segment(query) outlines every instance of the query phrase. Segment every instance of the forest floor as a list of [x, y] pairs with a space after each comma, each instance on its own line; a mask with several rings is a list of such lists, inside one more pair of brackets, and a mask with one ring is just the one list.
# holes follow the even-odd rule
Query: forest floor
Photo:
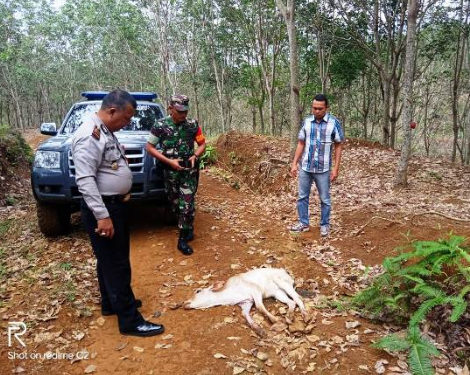
[[[176, 249], [177, 229], [164, 224], [159, 208], [134, 206], [131, 213], [131, 247], [132, 281], [134, 292], [143, 302], [142, 315], [166, 326], [164, 335], [150, 338], [138, 338], [119, 335], [116, 317], [101, 317], [94, 258], [78, 214], [73, 214], [70, 234], [54, 239], [42, 237], [36, 222], [34, 201], [28, 188], [14, 205], [0, 207], [0, 291], [1, 303], [0, 372], [34, 374], [238, 374], [242, 373], [273, 374], [407, 374], [405, 355], [394, 355], [372, 348], [370, 344], [386, 333], [403, 329], [362, 318], [356, 311], [338, 311], [330, 304], [361, 289], [378, 272], [385, 257], [397, 254], [395, 248], [417, 239], [431, 240], [446, 237], [450, 232], [470, 238], [470, 169], [452, 165], [442, 160], [414, 157], [410, 164], [409, 187], [394, 191], [392, 184], [398, 153], [375, 144], [353, 140], [346, 143], [340, 175], [332, 187], [332, 233], [326, 241], [319, 237], [319, 202], [315, 193], [311, 199], [311, 231], [298, 235], [291, 234], [287, 228], [296, 221], [296, 181], [289, 177], [287, 139], [230, 133], [220, 137], [216, 143], [220, 161], [217, 165], [201, 172], [197, 201], [194, 254], [186, 258]], [[247, 326], [237, 306], [216, 307], [205, 310], [184, 310], [178, 305], [190, 297], [195, 290], [249, 269], [262, 266], [286, 268], [295, 278], [297, 289], [304, 299], [312, 320], [305, 324], [296, 309], [295, 320], [271, 326], [265, 317], [254, 310], [251, 315], [266, 329], [267, 337], [261, 339]], [[465, 374], [442, 345], [443, 354], [432, 362], [438, 374]], [[7, 324], [14, 321], [28, 322], [24, 348], [16, 340], [11, 347], [7, 346]], [[285, 304], [267, 299], [266, 308], [280, 317], [285, 316]], [[34, 132], [24, 135], [34, 149], [42, 138]], [[430, 332], [429, 337], [439, 344], [441, 337]]]

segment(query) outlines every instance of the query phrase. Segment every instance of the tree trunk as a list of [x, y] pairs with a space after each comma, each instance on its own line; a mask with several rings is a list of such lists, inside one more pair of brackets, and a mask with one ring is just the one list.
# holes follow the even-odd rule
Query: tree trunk
[[416, 49], [416, 26], [419, 7], [419, 0], [408, 0], [408, 12], [407, 21], [408, 21], [407, 36], [405, 70], [404, 87], [404, 114], [402, 120], [402, 126], [404, 130], [404, 141], [402, 147], [401, 155], [397, 171], [395, 177], [394, 185], [407, 186], [407, 172], [408, 164], [411, 153], [412, 130], [410, 126], [413, 114], [413, 92], [414, 72]]
[[288, 33], [290, 57], [291, 92], [291, 113], [290, 136], [290, 159], [292, 160], [294, 156], [297, 144], [297, 137], [301, 121], [300, 116], [299, 93], [300, 93], [298, 71], [298, 55], [295, 24], [295, 0], [287, 0], [287, 7], [282, 0], [276, 0], [276, 3], [282, 14], [286, 24]]

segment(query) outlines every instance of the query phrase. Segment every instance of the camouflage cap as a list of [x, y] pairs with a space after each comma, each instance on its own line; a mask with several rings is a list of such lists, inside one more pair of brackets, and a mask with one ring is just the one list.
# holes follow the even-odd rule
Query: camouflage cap
[[176, 109], [177, 111], [181, 111], [181, 112], [190, 110], [189, 109], [189, 98], [185, 95], [173, 95], [170, 100], [170, 105]]

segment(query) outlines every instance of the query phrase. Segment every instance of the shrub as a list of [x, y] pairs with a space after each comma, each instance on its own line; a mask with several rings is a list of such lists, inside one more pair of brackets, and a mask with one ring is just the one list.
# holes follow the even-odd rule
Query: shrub
[[206, 146], [206, 147], [204, 152], [199, 159], [200, 164], [200, 169], [203, 169], [208, 165], [214, 164], [217, 160], [217, 152], [215, 147], [210, 145]]

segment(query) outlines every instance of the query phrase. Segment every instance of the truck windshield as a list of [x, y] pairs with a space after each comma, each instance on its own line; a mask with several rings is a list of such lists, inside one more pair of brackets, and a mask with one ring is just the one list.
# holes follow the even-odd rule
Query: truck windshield
[[[122, 129], [124, 131], [149, 131], [155, 121], [163, 117], [163, 114], [159, 106], [147, 104], [138, 104], [134, 117], [132, 118], [131, 123]], [[61, 131], [61, 134], [72, 134], [80, 127], [87, 116], [97, 112], [101, 105], [100, 103], [86, 103], [76, 104]]]

